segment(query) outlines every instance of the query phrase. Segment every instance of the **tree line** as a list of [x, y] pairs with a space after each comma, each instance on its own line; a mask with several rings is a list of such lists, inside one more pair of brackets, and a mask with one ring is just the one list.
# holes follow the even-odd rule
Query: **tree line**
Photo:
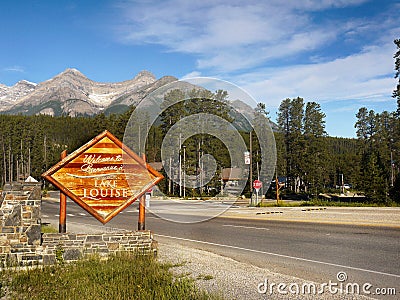
[[[274, 133], [277, 151], [276, 176], [285, 178], [285, 193], [302, 194], [315, 197], [324, 192], [334, 191], [345, 183], [351, 184], [354, 191], [365, 194], [367, 201], [387, 204], [393, 201], [400, 203], [400, 82], [393, 91], [393, 98], [397, 99], [397, 111], [377, 113], [364, 107], [358, 111], [355, 127], [357, 134], [357, 139], [329, 137], [325, 130], [325, 114], [318, 103], [313, 101], [307, 102], [303, 98], [285, 99], [280, 103], [277, 120], [278, 129]], [[23, 179], [30, 175], [38, 179], [43, 172], [60, 160], [60, 153], [64, 150], [73, 151], [106, 129], [122, 140], [126, 126], [135, 107], [131, 107], [127, 112], [120, 114], [99, 114], [93, 117], [71, 117], [67, 116], [55, 117], [43, 115], [29, 116], [0, 115], [0, 175], [1, 183]], [[184, 117], [199, 113], [211, 113], [231, 123], [242, 124], [246, 121], [232, 111], [229, 106], [227, 91], [218, 90], [214, 93], [202, 90], [194, 90], [186, 93], [180, 90], [172, 90], [164, 96], [163, 112], [148, 131], [145, 153], [149, 162], [161, 161], [161, 146], [168, 131]], [[232, 165], [228, 149], [220, 140], [210, 134], [196, 134], [182, 143], [177, 141], [180, 147], [185, 149], [185, 172], [197, 180], [202, 168], [201, 156], [208, 153], [213, 155], [218, 165], [211, 181], [205, 186], [199, 181], [199, 188], [187, 190], [188, 195], [211, 195], [219, 192], [222, 169]], [[172, 195], [182, 195], [182, 187], [178, 173], [182, 168], [182, 161], [171, 161], [169, 168], [173, 169], [172, 178], [163, 181], [159, 186], [164, 193]], [[257, 177], [260, 160], [260, 146], [256, 136], [239, 125], [238, 130], [248, 148], [252, 137], [253, 178]], [[400, 40], [395, 40], [397, 51], [394, 56], [395, 60], [395, 78], [400, 79]], [[259, 103], [256, 108], [256, 114], [269, 117], [264, 104]], [[248, 182], [244, 192], [249, 193], [250, 187]]]
[[321, 111], [320, 104], [313, 102], [305, 102], [303, 98], [287, 99], [283, 100], [279, 108], [278, 117], [278, 123], [280, 131], [277, 135], [278, 159], [277, 170], [287, 178], [286, 183], [287, 190], [297, 193], [312, 193], [316, 195], [320, 192], [344, 184], [344, 181], [351, 184], [354, 190], [360, 191], [366, 196], [367, 200], [378, 203], [387, 204], [393, 201], [400, 203], [400, 39], [393, 41], [398, 48], [394, 56], [395, 62], [395, 78], [399, 79], [399, 82], [393, 92], [393, 96], [397, 101], [397, 110], [393, 112], [385, 111], [378, 113], [365, 107], [360, 108], [356, 115], [357, 120], [354, 126], [357, 134], [357, 139], [332, 138], [327, 136], [325, 130], [325, 114]]
[[[331, 191], [345, 182], [352, 184], [354, 190], [364, 193], [370, 201], [385, 203], [392, 201], [400, 202], [398, 195], [400, 179], [399, 164], [400, 159], [399, 118], [395, 112], [377, 113], [362, 107], [357, 115], [357, 139], [330, 137], [325, 132], [325, 116], [317, 102], [306, 102], [299, 97], [294, 99], [284, 99], [279, 107], [278, 120], [279, 130], [274, 132], [278, 156], [276, 170], [277, 176], [286, 178], [286, 192], [316, 196], [323, 192]], [[101, 114], [91, 118], [87, 117], [18, 116], [0, 115], [0, 176], [2, 183], [25, 179], [29, 174], [38, 179], [42, 173], [60, 160], [60, 153], [64, 150], [73, 151], [106, 129], [122, 140], [127, 122], [134, 108], [124, 114], [108, 116]], [[149, 162], [161, 161], [160, 149], [165, 135], [173, 125], [185, 116], [208, 110], [231, 122], [228, 103], [220, 102], [221, 98], [212, 105], [206, 100], [216, 96], [205, 95], [186, 101], [179, 102], [179, 109], [173, 106], [167, 109], [149, 130], [145, 151]], [[184, 142], [181, 149], [185, 148], [185, 170], [188, 175], [195, 176], [201, 172], [201, 156], [208, 153], [213, 155], [217, 162], [217, 168], [215, 176], [204, 188], [200, 181], [201, 188], [188, 190], [187, 195], [210, 195], [219, 191], [221, 170], [231, 165], [228, 148], [213, 135], [197, 134]], [[175, 170], [174, 182], [168, 178], [159, 185], [165, 194], [178, 195], [183, 192], [179, 185], [179, 161], [174, 161], [171, 167]], [[257, 137], [252, 134], [253, 178], [257, 177], [260, 149]], [[249, 148], [250, 132], [241, 129], [240, 134]], [[265, 107], [260, 103], [256, 109], [266, 115]], [[177, 96], [178, 91], [173, 91], [165, 97]], [[249, 192], [249, 184], [244, 192]]]
[[292, 99], [286, 99], [280, 104], [278, 115], [278, 124], [281, 130], [277, 134], [278, 162], [277, 167], [278, 173], [286, 177], [286, 192], [309, 194], [315, 195], [342, 187], [345, 183], [351, 184], [353, 191], [357, 191], [365, 195], [369, 202], [388, 204], [393, 201], [400, 202], [399, 192], [400, 176], [399, 168], [400, 150], [400, 118], [396, 112], [387, 112], [377, 113], [364, 107], [358, 111], [356, 125], [357, 139], [333, 138], [326, 135], [325, 128], [325, 115], [321, 110], [319, 104], [312, 102], [305, 103], [303, 98], [298, 98]]

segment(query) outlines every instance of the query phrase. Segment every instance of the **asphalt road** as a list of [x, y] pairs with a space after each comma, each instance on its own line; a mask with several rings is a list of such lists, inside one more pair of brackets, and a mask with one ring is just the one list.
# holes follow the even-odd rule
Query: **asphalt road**
[[[373, 295], [377, 288], [395, 288], [398, 296], [400, 292], [400, 228], [394, 228], [307, 223], [234, 219], [218, 217], [195, 223], [179, 223], [168, 221], [156, 215], [149, 213], [146, 217], [146, 228], [153, 231], [157, 240], [170, 243], [179, 243], [209, 251], [276, 272], [320, 283], [339, 282], [337, 278], [338, 272], [346, 272], [347, 279], [344, 283], [356, 283], [362, 286], [367, 283], [373, 286], [368, 289]], [[74, 203], [68, 201], [67, 210], [67, 231], [69, 222], [132, 230], [137, 229], [137, 203], [122, 212], [107, 224], [103, 225]], [[58, 203], [50, 201], [43, 201], [42, 215], [44, 221], [57, 219], [58, 209]], [[196, 208], [192, 212], [188, 209], [184, 213], [184, 217], [174, 216], [173, 209], [161, 215], [171, 219], [192, 220], [191, 213], [195, 214]], [[82, 226], [83, 232], [86, 226]]]

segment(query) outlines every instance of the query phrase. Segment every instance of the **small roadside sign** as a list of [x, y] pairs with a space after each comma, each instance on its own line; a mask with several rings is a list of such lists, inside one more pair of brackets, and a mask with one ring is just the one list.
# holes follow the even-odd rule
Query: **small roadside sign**
[[245, 153], [244, 151], [244, 160], [246, 165], [250, 165], [251, 161], [250, 156], [250, 152], [246, 151]]
[[259, 180], [257, 179], [255, 180], [254, 180], [253, 184], [253, 188], [257, 190], [257, 192], [260, 188], [261, 190], [262, 184], [263, 183]]
[[260, 190], [262, 186], [262, 182], [259, 180], [257, 179], [253, 181], [253, 188], [255, 189], [256, 193], [256, 204], [254, 205], [257, 205], [259, 201], [258, 202], [258, 198], [259, 194], [258, 196], [259, 190]]

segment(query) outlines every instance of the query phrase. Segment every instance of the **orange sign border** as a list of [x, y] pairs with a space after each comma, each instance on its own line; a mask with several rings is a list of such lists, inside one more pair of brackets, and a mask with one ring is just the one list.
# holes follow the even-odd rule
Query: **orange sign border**
[[[148, 189], [154, 186], [164, 178], [164, 176], [154, 169], [141, 158], [107, 130], [106, 130], [94, 138], [84, 145], [67, 156], [48, 170], [42, 174], [42, 177], [59, 189], [63, 193], [69, 197], [103, 224], [107, 223], [119, 213], [130, 205], [140, 197], [145, 194]], [[52, 177], [53, 174], [61, 169], [66, 165], [96, 144], [105, 137], [109, 138], [117, 146], [123, 150], [127, 154], [145, 168], [155, 177], [151, 183], [143, 187], [143, 191], [139, 193], [136, 197], [126, 202], [104, 218], [94, 209], [92, 208], [77, 196]]]

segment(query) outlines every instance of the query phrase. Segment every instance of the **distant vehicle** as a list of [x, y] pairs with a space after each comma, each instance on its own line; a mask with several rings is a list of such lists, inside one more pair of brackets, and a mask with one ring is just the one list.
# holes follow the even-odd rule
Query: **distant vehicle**
[[[345, 189], [351, 189], [352, 188], [352, 184], [344, 184], [343, 187]], [[336, 185], [336, 189], [338, 189], [342, 188], [342, 186]]]

